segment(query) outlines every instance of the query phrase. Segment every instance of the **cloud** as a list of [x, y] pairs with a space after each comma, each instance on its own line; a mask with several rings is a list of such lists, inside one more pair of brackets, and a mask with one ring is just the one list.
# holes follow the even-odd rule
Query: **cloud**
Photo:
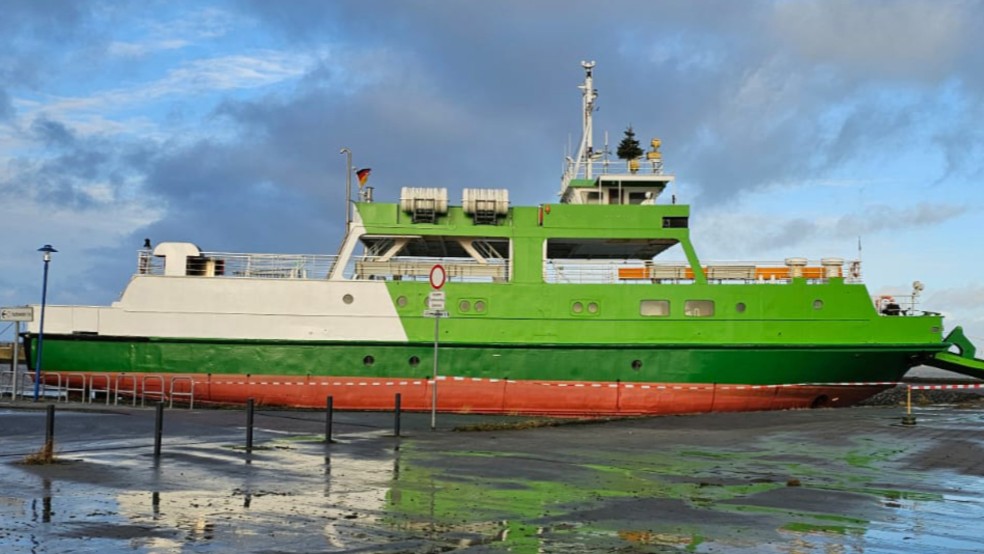
[[929, 291], [920, 303], [920, 307], [940, 312], [946, 316], [947, 330], [958, 324], [964, 327], [965, 333], [978, 348], [977, 358], [981, 358], [984, 347], [984, 285], [977, 283], [968, 283], [961, 286]]
[[6, 90], [0, 87], [0, 123], [10, 120], [14, 114], [14, 109], [9, 95]]
[[967, 214], [971, 208], [962, 204], [920, 202], [910, 206], [869, 205], [858, 211], [837, 217], [818, 214], [784, 217], [774, 214], [758, 214], [745, 211], [716, 211], [709, 217], [696, 220], [694, 234], [701, 238], [700, 244], [710, 245], [714, 252], [726, 252], [743, 255], [782, 251], [786, 251], [819, 239], [853, 244], [853, 240], [861, 236], [868, 237], [893, 232], [932, 227]]
[[860, 4], [847, 0], [810, 0], [802, 2], [776, 2], [772, 29], [779, 40], [807, 62], [825, 65], [852, 72], [864, 78], [873, 74], [908, 80], [913, 79], [937, 81], [953, 70], [969, 33], [974, 33], [971, 23], [975, 18], [972, 4], [964, 2], [942, 3], [930, 0], [911, 0], [904, 2], [877, 0]]
[[[622, 129], [632, 123], [642, 141], [661, 136], [667, 167], [701, 207], [731, 208], [751, 195], [779, 190], [808, 198], [814, 183], [841, 179], [898, 181], [898, 173], [912, 173], [898, 194], [904, 198], [910, 182], [951, 187], [983, 168], [984, 134], [974, 126], [981, 120], [984, 75], [974, 33], [983, 12], [973, 3], [805, 1], [614, 3], [599, 11], [593, 2], [507, 2], [490, 3], [300, 1], [284, 3], [242, 0], [207, 6], [167, 3], [135, 8], [115, 3], [7, 2], [0, 24], [0, 122], [0, 139], [10, 157], [0, 170], [3, 197], [21, 195], [112, 222], [111, 208], [143, 215], [118, 221], [122, 235], [105, 232], [97, 250], [103, 260], [124, 255], [148, 233], [155, 240], [192, 240], [209, 249], [331, 251], [340, 235], [345, 169], [339, 147], [351, 147], [357, 165], [372, 167], [378, 201], [393, 200], [401, 186], [447, 186], [453, 197], [465, 186], [510, 188], [514, 205], [555, 201], [566, 138], [579, 139], [581, 60], [597, 59], [596, 145], [608, 129], [614, 146]], [[909, 196], [911, 204], [875, 206], [836, 217], [842, 210], [772, 212], [760, 207], [716, 216], [720, 229], [695, 221], [703, 244], [731, 245], [729, 252], [773, 250], [827, 237], [838, 239], [936, 225], [968, 214], [964, 205]]]

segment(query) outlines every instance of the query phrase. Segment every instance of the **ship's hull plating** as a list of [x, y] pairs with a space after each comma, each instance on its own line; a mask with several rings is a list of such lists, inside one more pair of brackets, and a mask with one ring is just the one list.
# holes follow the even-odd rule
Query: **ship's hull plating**
[[[674, 345], [654, 346], [516, 346], [442, 344], [439, 351], [438, 410], [447, 412], [544, 414], [561, 416], [663, 414], [800, 408], [851, 405], [891, 386], [915, 363], [924, 347], [820, 347], [726, 347]], [[321, 408], [329, 395], [338, 409], [392, 410], [396, 394], [400, 394], [403, 410], [430, 410], [433, 383], [433, 344], [356, 343], [349, 344], [260, 341], [147, 340], [46, 336], [44, 357], [48, 381], [82, 386], [82, 375], [86, 376], [85, 387], [159, 397], [160, 392], [185, 402], [194, 382], [194, 402], [241, 403], [250, 397], [260, 404]]]

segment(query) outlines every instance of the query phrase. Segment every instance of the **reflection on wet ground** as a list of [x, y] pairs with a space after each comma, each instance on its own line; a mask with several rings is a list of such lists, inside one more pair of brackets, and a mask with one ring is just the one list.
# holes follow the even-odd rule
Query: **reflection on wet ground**
[[319, 413], [279, 412], [258, 418], [256, 450], [244, 452], [241, 413], [168, 411], [163, 457], [156, 461], [152, 455], [152, 410], [60, 414], [57, 450], [61, 464], [29, 467], [18, 462], [39, 443], [38, 414], [16, 410], [0, 412], [0, 552], [429, 552], [459, 550], [475, 552], [880, 552], [977, 551], [984, 540], [979, 522], [984, 514], [984, 411], [949, 408], [921, 408], [916, 427], [900, 426], [898, 408], [855, 409], [651, 418], [509, 431], [453, 432], [454, 416], [445, 416], [443, 428], [431, 433], [425, 413], [405, 415], [403, 439], [393, 438], [388, 414], [344, 414], [333, 445], [321, 443]]

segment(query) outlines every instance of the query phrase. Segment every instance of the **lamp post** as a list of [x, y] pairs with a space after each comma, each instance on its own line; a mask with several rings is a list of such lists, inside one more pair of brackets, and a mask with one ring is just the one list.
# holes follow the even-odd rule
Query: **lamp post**
[[345, 231], [347, 235], [350, 222], [350, 210], [351, 188], [352, 162], [352, 153], [350, 149], [346, 147], [342, 147], [339, 153], [342, 154], [346, 154], [347, 159], [346, 172], [346, 182], [345, 217]]
[[49, 264], [51, 260], [51, 254], [58, 251], [49, 244], [47, 244], [37, 250], [43, 253], [43, 259], [44, 263], [42, 297], [38, 337], [37, 354], [36, 358], [33, 402], [39, 401], [40, 387], [40, 378], [42, 359], [43, 337], [46, 300], [46, 295]]

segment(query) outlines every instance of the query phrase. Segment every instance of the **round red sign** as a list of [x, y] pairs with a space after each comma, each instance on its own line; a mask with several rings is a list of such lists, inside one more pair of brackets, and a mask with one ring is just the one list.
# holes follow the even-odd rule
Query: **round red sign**
[[446, 272], [444, 266], [437, 264], [431, 268], [429, 276], [430, 284], [435, 290], [441, 289], [446, 281]]

